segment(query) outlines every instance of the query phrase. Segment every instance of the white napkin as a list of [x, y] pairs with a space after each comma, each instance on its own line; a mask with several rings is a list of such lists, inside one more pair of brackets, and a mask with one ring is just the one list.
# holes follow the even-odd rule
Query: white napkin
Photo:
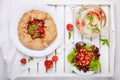
[[12, 80], [14, 80], [17, 76], [18, 74], [19, 76], [20, 71], [21, 70], [19, 70], [21, 66], [20, 59], [23, 57], [29, 57], [22, 54], [20, 54], [20, 53], [13, 44], [14, 43], [10, 40], [10, 36], [9, 39], [8, 38], [9, 34], [9, 30], [11, 17], [12, 16], [11, 14], [18, 10], [21, 6], [22, 7], [24, 8], [25, 4], [26, 5], [30, 6], [31, 5], [35, 2], [36, 3], [40, 3], [40, 2], [39, 0], [33, 1], [35, 0], [19, 0], [21, 1], [17, 0], [10, 0], [12, 1], [7, 0], [3, 0], [2, 2], [3, 4], [1, 5], [3, 5], [1, 9], [2, 10], [1, 15], [2, 22], [1, 20], [0, 25], [1, 36], [3, 40], [0, 41], [2, 41], [6, 39], [6, 38], [8, 39], [7, 41], [0, 45], [0, 52], [2, 55], [5, 62], [7, 66], [7, 76]]
[[8, 78], [11, 78], [9, 79], [14, 80], [20, 72], [19, 71], [21, 65], [20, 62], [20, 58], [24, 55], [19, 53], [18, 52], [16, 48], [13, 44], [12, 41], [8, 40], [10, 41], [8, 41], [4, 43], [0, 46], [0, 53], [2, 53], [2, 54], [7, 66], [7, 74]]

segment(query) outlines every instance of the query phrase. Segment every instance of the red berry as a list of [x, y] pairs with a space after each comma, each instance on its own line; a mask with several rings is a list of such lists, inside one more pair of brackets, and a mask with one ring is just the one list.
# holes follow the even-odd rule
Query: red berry
[[40, 35], [40, 38], [44, 38], [45, 34], [44, 33]]
[[58, 61], [58, 56], [53, 56], [52, 59], [54, 62]]
[[31, 24], [34, 25], [36, 24], [36, 21], [31, 21]]
[[44, 22], [42, 21], [38, 24], [42, 27], [44, 27]]
[[80, 21], [77, 20], [76, 23], [78, 25], [80, 25]]
[[35, 36], [33, 35], [30, 36], [32, 37], [30, 38], [35, 39]]
[[38, 30], [33, 31], [36, 33], [37, 33], [41, 32]]
[[49, 69], [53, 67], [53, 61], [51, 60], [46, 60], [44, 63], [44, 64], [47, 70], [48, 69]]
[[39, 26], [38, 31], [39, 29], [40, 33], [44, 33], [44, 30], [42, 26]]
[[71, 24], [67, 24], [67, 29], [68, 31], [72, 31], [73, 29], [73, 25]]
[[23, 64], [26, 64], [27, 60], [26, 62], [26, 58], [23, 58], [19, 61]]

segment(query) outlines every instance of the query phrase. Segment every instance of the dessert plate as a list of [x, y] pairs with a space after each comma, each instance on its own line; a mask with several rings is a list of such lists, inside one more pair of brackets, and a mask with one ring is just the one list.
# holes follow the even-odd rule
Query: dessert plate
[[[42, 5], [34, 4], [36, 5], [26, 6], [23, 8], [22, 6], [20, 9], [13, 13], [12, 19], [11, 20], [10, 29], [10, 33], [12, 40], [14, 44], [17, 48], [19, 50], [26, 55], [36, 57], [40, 57], [45, 56], [50, 54], [58, 47], [61, 42], [63, 33], [62, 34], [63, 30], [61, 29], [63, 29], [59, 24], [58, 22], [57, 13], [54, 8], [51, 7], [46, 5]], [[23, 14], [28, 11], [32, 10], [34, 9], [39, 10], [47, 12], [53, 17], [54, 21], [56, 24], [57, 32], [57, 36], [55, 40], [46, 48], [42, 50], [34, 50], [26, 48], [24, 45], [23, 46], [19, 39], [18, 34], [18, 23]]]

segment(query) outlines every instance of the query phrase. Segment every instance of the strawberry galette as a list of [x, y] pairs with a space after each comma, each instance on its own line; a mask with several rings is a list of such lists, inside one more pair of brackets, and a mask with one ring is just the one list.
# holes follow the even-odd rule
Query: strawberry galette
[[27, 12], [22, 16], [22, 17], [19, 22], [18, 27], [18, 35], [21, 42], [25, 47], [36, 50], [40, 50], [45, 48], [51, 44], [56, 37], [57, 36], [57, 32], [56, 25], [52, 17], [49, 13], [37, 10], [32, 10]]

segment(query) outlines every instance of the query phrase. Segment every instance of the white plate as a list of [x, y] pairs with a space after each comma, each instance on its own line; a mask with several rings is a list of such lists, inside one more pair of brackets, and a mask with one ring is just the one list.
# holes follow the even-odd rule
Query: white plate
[[[71, 69], [76, 73], [80, 75], [90, 75], [96, 72], [92, 71], [87, 71], [86, 73], [77, 69], [74, 65], [73, 67], [67, 60], [67, 63], [70, 68]], [[83, 41], [81, 42], [84, 42], [89, 45], [94, 45], [94, 44], [89, 42]], [[69, 52], [70, 50], [70, 53], [73, 48], [74, 46], [75, 48], [75, 44], [74, 44], [71, 46], [70, 47]], [[99, 47], [95, 45], [95, 46], [99, 48]], [[75, 43], [76, 43], [76, 42], [75, 41]], [[99, 50], [99, 52], [100, 52], [100, 51]], [[68, 54], [69, 56], [69, 53]]]
[[[36, 5], [23, 6], [18, 10], [14, 12], [12, 18], [10, 26], [10, 34], [13, 41], [13, 42], [17, 48], [19, 50], [23, 53], [29, 56], [38, 57], [46, 56], [47, 55], [52, 53], [52, 51], [54, 51], [59, 45], [60, 44], [63, 37], [63, 30], [62, 25], [61, 27], [58, 23], [57, 12], [53, 8], [46, 5], [34, 4]], [[49, 13], [53, 18], [56, 24], [57, 30], [57, 36], [55, 40], [50, 44], [52, 45], [50, 45], [46, 48], [42, 50], [33, 50], [29, 49], [22, 45], [23, 44], [19, 41], [18, 32], [18, 23], [23, 14], [28, 11], [33, 10], [31, 9], [35, 9], [44, 11]], [[60, 20], [59, 21], [60, 23]]]

